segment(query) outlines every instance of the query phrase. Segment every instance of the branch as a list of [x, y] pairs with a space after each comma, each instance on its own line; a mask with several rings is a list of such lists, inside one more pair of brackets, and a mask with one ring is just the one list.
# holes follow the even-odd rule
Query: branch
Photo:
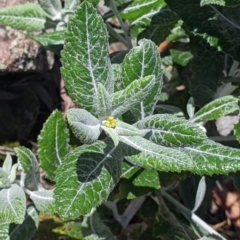
[[124, 32], [125, 37], [127, 42], [127, 46], [130, 50], [133, 46], [132, 45], [131, 39], [128, 34], [128, 30], [122, 20], [121, 16], [119, 14], [118, 10], [116, 6], [116, 4], [114, 0], [110, 0], [110, 7], [112, 11], [116, 16], [119, 21], [120, 24]]

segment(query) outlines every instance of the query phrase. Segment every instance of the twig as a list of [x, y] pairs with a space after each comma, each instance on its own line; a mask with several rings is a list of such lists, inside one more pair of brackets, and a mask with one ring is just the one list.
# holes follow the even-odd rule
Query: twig
[[2, 146], [0, 146], [0, 154], [3, 155], [7, 155], [7, 153], [13, 156], [15, 156], [16, 155], [13, 149], [11, 148], [6, 147]]
[[122, 20], [121, 16], [119, 14], [118, 10], [116, 6], [116, 4], [114, 0], [110, 0], [110, 7], [112, 11], [116, 16], [119, 21], [120, 24], [124, 32], [124, 33], [127, 43], [126, 47], [127, 46], [130, 50], [132, 48], [132, 44], [131, 39], [128, 34], [128, 31], [125, 25]]
[[212, 5], [210, 3], [210, 7], [216, 12], [227, 22], [231, 25], [239, 30], [240, 30], [240, 26], [239, 26], [230, 20], [226, 17], [218, 10]]
[[129, 223], [138, 210], [146, 199], [146, 196], [140, 196], [140, 197], [133, 199], [128, 206], [122, 215], [119, 215], [117, 207], [117, 205], [116, 205], [118, 200], [112, 201], [106, 201], [104, 205], [110, 209], [113, 213], [114, 219], [119, 222], [120, 225], [125, 228], [126, 227], [127, 227]]

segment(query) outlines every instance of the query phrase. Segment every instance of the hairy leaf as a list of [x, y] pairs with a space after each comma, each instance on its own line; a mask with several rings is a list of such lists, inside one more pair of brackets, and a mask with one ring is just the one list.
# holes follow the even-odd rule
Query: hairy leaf
[[193, 143], [197, 143], [202, 141], [207, 138], [204, 132], [197, 126], [186, 120], [182, 118], [175, 117], [174, 115], [166, 114], [157, 114], [145, 118], [139, 121], [133, 125], [140, 129], [144, 135], [148, 134], [150, 140], [156, 143], [167, 146], [180, 146]]
[[99, 120], [92, 115], [90, 113], [83, 109], [69, 109], [67, 112], [67, 116], [68, 122], [74, 134], [81, 142], [89, 144], [95, 142], [98, 138], [100, 134], [101, 133]]
[[40, 44], [45, 47], [48, 47], [50, 45], [63, 45], [64, 41], [65, 31], [55, 31], [53, 32], [40, 34], [38, 35], [28, 35], [30, 38], [34, 40]]
[[0, 189], [4, 188], [8, 188], [11, 187], [11, 184], [7, 174], [1, 167], [0, 169]]
[[75, 150], [67, 155], [63, 164], [58, 168], [56, 179], [56, 187], [54, 191], [54, 197], [56, 200], [56, 209], [58, 214], [65, 219], [73, 219], [81, 215], [89, 212], [94, 207], [99, 205], [106, 200], [113, 188], [120, 178], [121, 172], [122, 157], [112, 143], [106, 143], [102, 141], [98, 141], [91, 145], [84, 145], [75, 149]]
[[6, 156], [6, 157], [3, 163], [2, 168], [6, 173], [7, 174], [9, 175], [11, 171], [12, 165], [12, 158], [10, 154], [8, 152]]
[[77, 8], [80, 4], [82, 2], [79, 0], [65, 0], [65, 9], [68, 9], [73, 10]]
[[121, 73], [121, 64], [112, 64], [112, 68], [115, 82], [115, 92], [120, 91], [118, 90], [123, 90], [122, 84]]
[[1, 219], [0, 220], [0, 239], [8, 239], [9, 231], [9, 227], [10, 223]]
[[133, 24], [135, 24], [140, 23], [145, 25], [150, 22], [152, 16], [158, 12], [162, 7], [166, 6], [165, 2], [162, 0], [135, 0], [129, 5], [121, 12], [121, 17], [124, 19], [131, 20], [133, 26]]
[[69, 148], [68, 144], [69, 138], [69, 133], [62, 115], [59, 110], [55, 110], [50, 116], [44, 125], [38, 138], [38, 155], [40, 160], [40, 164], [42, 168], [47, 174], [47, 178], [54, 180], [55, 174], [56, 169], [61, 165], [64, 157], [68, 152]]
[[156, 83], [156, 79], [155, 76], [151, 75], [141, 79], [135, 80], [131, 83], [123, 90], [118, 91], [116, 92], [112, 95], [112, 99], [113, 109], [112, 114], [114, 117], [118, 117], [129, 110], [133, 107], [138, 104], [148, 96], [151, 92]]
[[96, 103], [98, 115], [98, 119], [101, 120], [107, 119], [111, 114], [112, 103], [111, 100], [110, 96], [108, 92], [104, 86], [100, 83], [98, 84], [97, 101], [97, 105]]
[[20, 165], [24, 174], [24, 181], [25, 187], [30, 189], [31, 190], [38, 190], [38, 187], [40, 183], [40, 179], [38, 162], [35, 156], [31, 150], [26, 148], [22, 146], [19, 146], [14, 149], [18, 158]]
[[120, 136], [120, 140], [123, 144], [122, 149], [127, 160], [133, 164], [139, 167], [161, 171], [171, 171], [176, 172], [187, 171], [191, 171], [194, 165], [194, 162], [184, 152], [158, 145], [138, 136]]
[[192, 52], [186, 51], [181, 51], [174, 49], [170, 49], [170, 53], [174, 62], [182, 66], [187, 66], [187, 65], [193, 57], [194, 56], [190, 53]]
[[14, 223], [9, 224], [8, 229], [8, 238], [4, 238], [4, 239], [9, 240], [31, 240], [34, 236], [36, 231], [37, 231], [39, 224], [39, 218], [37, 210], [32, 206], [29, 206], [26, 213], [25, 218], [22, 224], [12, 224]]
[[10, 183], [13, 183], [15, 181], [17, 174], [17, 169], [19, 165], [20, 164], [17, 163], [13, 164], [9, 177]]
[[149, 40], [143, 39], [139, 41], [139, 46], [135, 47], [129, 51], [124, 60], [122, 64], [122, 81], [124, 88], [131, 84], [134, 80], [143, 78], [150, 75], [155, 75], [156, 80], [153, 88], [150, 94], [136, 107], [132, 111], [139, 120], [153, 113], [155, 105], [158, 100], [161, 89], [163, 84], [162, 77], [161, 60], [155, 44]]
[[191, 172], [201, 175], [225, 174], [227, 174], [231, 172], [235, 172], [240, 170], [240, 150], [224, 146], [220, 144], [214, 142], [210, 140], [207, 140], [202, 143], [191, 146], [185, 147], [184, 148], [187, 153], [194, 163], [194, 167]]
[[200, 238], [197, 240], [224, 240], [224, 238], [219, 235], [211, 234], [207, 234], [207, 235]]
[[116, 125], [116, 129], [115, 127], [117, 133], [121, 136], [130, 136], [141, 135], [141, 132], [135, 127], [131, 125], [121, 121], [117, 121]]
[[228, 96], [222, 97], [215, 100], [206, 105], [198, 111], [190, 121], [195, 122], [199, 122], [217, 119], [218, 118], [234, 112], [238, 110], [239, 110], [238, 103], [238, 99], [230, 95]]
[[240, 122], [238, 122], [238, 123], [234, 125], [234, 134], [238, 142], [240, 142]]
[[113, 92], [113, 86], [114, 84], [113, 75], [108, 54], [108, 36], [106, 28], [100, 15], [98, 15], [96, 9], [93, 8], [92, 5], [85, 1], [81, 5], [68, 23], [68, 29], [64, 46], [64, 49], [61, 54], [63, 66], [61, 70], [69, 95], [75, 103], [89, 111], [93, 114], [96, 114], [95, 99], [97, 93], [98, 83], [102, 83], [110, 94]]
[[192, 212], [196, 212], [196, 211], [200, 206], [202, 203], [206, 193], [206, 183], [205, 176], [203, 176], [199, 182], [196, 194], [194, 208], [193, 207]]
[[20, 187], [16, 184], [12, 184], [11, 188], [5, 189], [0, 190], [0, 218], [6, 221], [17, 223], [21, 224], [24, 220], [26, 208], [26, 199], [25, 194], [21, 187]]
[[38, 0], [39, 3], [43, 10], [48, 14], [53, 17], [57, 16], [59, 13], [59, 16], [62, 8], [61, 3], [61, 1], [59, 0]]
[[106, 133], [113, 141], [115, 146], [117, 146], [119, 142], [119, 137], [117, 132], [114, 128], [104, 127], [106, 126], [101, 126], [101, 127]]
[[25, 3], [25, 4], [16, 5], [16, 6], [5, 7], [0, 9], [0, 23], [3, 24], [7, 25], [13, 28], [21, 30], [34, 31], [39, 31], [43, 29], [46, 21], [46, 14], [38, 4], [29, 3]]
[[54, 204], [53, 191], [51, 188], [50, 190], [34, 191], [30, 193], [30, 197], [33, 202], [38, 210], [38, 211], [49, 214], [53, 214], [54, 212]]

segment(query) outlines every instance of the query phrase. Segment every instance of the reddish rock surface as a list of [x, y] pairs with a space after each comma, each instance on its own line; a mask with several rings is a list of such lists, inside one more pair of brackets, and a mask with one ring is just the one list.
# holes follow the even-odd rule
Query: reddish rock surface
[[[48, 64], [46, 51], [35, 42], [29, 39], [23, 34], [19, 31], [10, 28], [0, 24], [0, 73], [2, 74], [6, 73], [25, 72], [37, 72], [49, 69], [49, 64]], [[0, 3], [0, 8], [20, 4], [27, 2], [27, 0], [2, 0]]]

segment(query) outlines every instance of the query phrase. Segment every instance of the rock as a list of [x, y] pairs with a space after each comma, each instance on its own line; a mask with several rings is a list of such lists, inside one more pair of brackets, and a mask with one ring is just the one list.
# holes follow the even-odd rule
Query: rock
[[[50, 69], [52, 65], [48, 61], [48, 54], [45, 49], [42, 48], [39, 44], [32, 40], [27, 38], [26, 36], [19, 31], [3, 25], [0, 25], [0, 72], [1, 74], [21, 72], [38, 72]], [[13, 5], [20, 4], [24, 4], [28, 0], [9, 0], [7, 1], [0, 1], [0, 8]]]

